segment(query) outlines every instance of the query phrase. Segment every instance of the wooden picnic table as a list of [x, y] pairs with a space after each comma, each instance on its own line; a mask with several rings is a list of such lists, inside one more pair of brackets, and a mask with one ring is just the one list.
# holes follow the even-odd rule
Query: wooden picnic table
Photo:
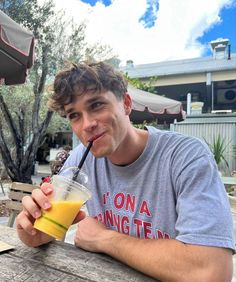
[[48, 244], [35, 248], [31, 248], [26, 246], [19, 240], [15, 229], [0, 225], [0, 241], [13, 245], [15, 248], [12, 250], [0, 253], [0, 281], [46, 281], [61, 282], [96, 281], [100, 281], [104, 282], [109, 281], [117, 282], [115, 281], [144, 282], [155, 281], [155, 280], [137, 271], [106, 255], [87, 252], [78, 248], [70, 244], [58, 241], [54, 241]]

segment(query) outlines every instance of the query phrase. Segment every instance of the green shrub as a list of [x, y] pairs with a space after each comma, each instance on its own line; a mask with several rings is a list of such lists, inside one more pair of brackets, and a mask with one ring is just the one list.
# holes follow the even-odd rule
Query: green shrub
[[219, 133], [219, 135], [216, 137], [214, 137], [213, 142], [214, 143], [210, 144], [204, 139], [205, 141], [208, 145], [211, 151], [214, 156], [214, 158], [218, 166], [220, 165], [218, 164], [224, 163], [227, 167], [229, 170], [229, 165], [226, 159], [225, 158], [225, 153], [227, 149], [230, 142], [226, 143], [226, 142], [225, 138], [222, 138]]

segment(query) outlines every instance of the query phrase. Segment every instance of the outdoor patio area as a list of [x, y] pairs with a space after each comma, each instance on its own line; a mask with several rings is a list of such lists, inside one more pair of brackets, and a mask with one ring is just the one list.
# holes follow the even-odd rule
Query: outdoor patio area
[[[5, 207], [6, 203], [9, 199], [8, 196], [9, 188], [11, 184], [10, 182], [4, 182], [3, 185], [5, 193], [5, 195], [3, 194], [1, 190], [0, 191], [0, 225], [7, 225], [9, 217], [9, 213], [6, 209]], [[39, 185], [43, 176], [50, 175], [50, 169], [49, 165], [39, 165], [38, 169], [37, 174], [32, 176], [33, 184]], [[72, 244], [73, 244], [74, 240], [73, 240], [76, 227], [74, 224], [68, 231], [65, 240], [65, 242]], [[236, 240], [236, 210], [232, 210], [232, 214], [234, 226], [234, 230], [235, 242]], [[232, 282], [236, 282], [236, 254], [233, 259], [234, 267], [234, 274]]]
[[40, 1], [9, 0], [0, 2], [0, 259], [0, 281], [91, 281], [104, 282], [203, 281], [236, 282], [236, 35], [235, 28], [236, 0], [220, 1], [176, 1], [129, 1], [114, 0]]

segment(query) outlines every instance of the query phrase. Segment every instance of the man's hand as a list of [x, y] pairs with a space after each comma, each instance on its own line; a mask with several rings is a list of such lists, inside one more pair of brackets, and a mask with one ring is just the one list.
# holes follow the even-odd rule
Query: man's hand
[[[43, 183], [40, 189], [34, 189], [31, 196], [26, 196], [22, 198], [23, 211], [17, 216], [16, 221], [16, 227], [18, 235], [22, 242], [31, 247], [36, 247], [47, 243], [53, 240], [54, 238], [38, 230], [33, 227], [35, 220], [41, 216], [41, 210], [46, 210], [50, 209], [51, 205], [49, 200], [47, 196], [53, 192], [53, 188], [52, 184], [48, 183]], [[86, 216], [85, 213], [81, 211], [74, 220], [74, 224], [78, 222]]]
[[41, 209], [48, 210], [51, 206], [51, 205], [47, 197], [53, 190], [52, 185], [48, 183], [44, 183], [41, 187], [41, 189], [34, 189], [31, 196], [27, 196], [23, 197], [22, 201], [23, 209], [19, 214], [16, 219], [16, 227], [18, 235], [22, 242], [31, 247], [35, 247], [49, 242], [54, 239], [52, 237], [38, 230], [33, 227], [35, 220], [41, 216]]
[[75, 238], [75, 245], [85, 250], [93, 252], [100, 252], [105, 253], [140, 271], [161, 281], [179, 281], [183, 282], [196, 281], [215, 281], [220, 282], [225, 281], [231, 281], [232, 273], [232, 251], [223, 248], [209, 247], [186, 244], [173, 239], [140, 239], [113, 231], [106, 228], [104, 224], [91, 217], [87, 217], [79, 222]]
[[104, 240], [106, 239], [106, 235], [112, 231], [108, 230], [103, 223], [100, 222], [93, 218], [88, 216], [84, 219], [78, 223], [75, 238], [75, 244], [76, 246], [88, 251], [95, 252], [102, 252], [102, 249], [100, 248], [101, 244], [100, 243]]

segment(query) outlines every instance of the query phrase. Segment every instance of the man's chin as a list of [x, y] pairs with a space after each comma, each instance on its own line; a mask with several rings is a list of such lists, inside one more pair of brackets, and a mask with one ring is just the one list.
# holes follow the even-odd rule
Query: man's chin
[[90, 152], [92, 153], [94, 157], [99, 158], [101, 158], [105, 156], [104, 153], [96, 151], [94, 152], [95, 151]]
[[105, 150], [93, 151], [92, 149], [92, 155], [93, 153], [94, 157], [99, 158], [107, 157], [110, 153], [109, 151]]

